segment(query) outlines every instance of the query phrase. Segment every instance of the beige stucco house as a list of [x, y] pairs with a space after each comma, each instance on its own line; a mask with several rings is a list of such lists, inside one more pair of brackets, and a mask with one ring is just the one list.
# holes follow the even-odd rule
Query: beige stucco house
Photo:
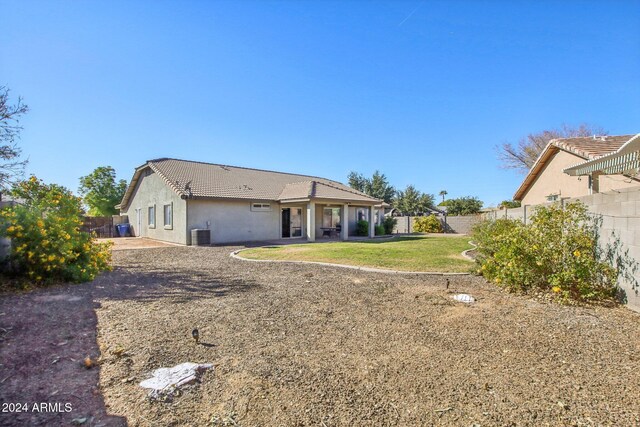
[[601, 136], [558, 139], [550, 141], [538, 158], [535, 163], [514, 195], [514, 200], [521, 201], [523, 205], [535, 205], [557, 200], [582, 196], [640, 185], [640, 181], [637, 176], [627, 173], [607, 174], [597, 171], [581, 176], [564, 172], [575, 166], [608, 155], [615, 152], [638, 135], [621, 135], [619, 136]]
[[369, 236], [374, 237], [374, 226], [382, 221], [383, 202], [338, 182], [317, 177], [177, 159], [163, 158], [149, 161], [137, 168], [119, 207], [121, 214], [128, 217], [133, 235], [186, 245], [191, 244], [191, 230], [196, 229], [210, 230], [211, 243], [222, 243], [287, 239], [300, 239], [310, 241], [322, 238], [339, 238], [345, 240], [355, 235], [356, 221], [369, 220]]

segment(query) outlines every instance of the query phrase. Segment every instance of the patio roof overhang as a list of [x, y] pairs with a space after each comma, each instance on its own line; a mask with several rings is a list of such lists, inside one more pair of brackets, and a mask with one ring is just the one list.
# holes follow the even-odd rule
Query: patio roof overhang
[[368, 206], [381, 207], [380, 202], [375, 200], [366, 200], [346, 199], [324, 198], [320, 198], [313, 197], [309, 198], [302, 198], [282, 200], [278, 201], [282, 204], [306, 203], [313, 202], [317, 204], [330, 205], [344, 205], [344, 204], [356, 206]]
[[564, 173], [573, 176], [583, 176], [598, 172], [606, 175], [619, 174], [637, 174], [640, 169], [640, 134], [637, 134], [623, 145], [616, 151], [601, 157], [564, 169]]

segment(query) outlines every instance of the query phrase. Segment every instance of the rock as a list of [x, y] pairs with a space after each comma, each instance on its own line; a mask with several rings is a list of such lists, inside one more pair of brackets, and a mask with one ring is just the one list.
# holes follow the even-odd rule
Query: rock
[[474, 299], [471, 295], [465, 294], [458, 294], [453, 296], [453, 299], [457, 301], [469, 304], [475, 302], [475, 297]]
[[212, 364], [199, 364], [186, 362], [170, 368], [161, 368], [157, 369], [152, 373], [152, 377], [139, 383], [140, 387], [151, 389], [148, 397], [165, 400], [173, 396], [178, 389], [185, 385], [196, 381], [201, 373], [206, 370], [214, 368]]

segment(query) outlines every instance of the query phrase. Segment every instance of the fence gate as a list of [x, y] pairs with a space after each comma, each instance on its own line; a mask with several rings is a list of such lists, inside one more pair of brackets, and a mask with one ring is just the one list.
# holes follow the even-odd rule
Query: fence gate
[[81, 231], [88, 232], [94, 235], [99, 238], [110, 238], [115, 237], [115, 230], [113, 222], [113, 217], [110, 216], [106, 217], [99, 217], [83, 216], [83, 223], [81, 227]]

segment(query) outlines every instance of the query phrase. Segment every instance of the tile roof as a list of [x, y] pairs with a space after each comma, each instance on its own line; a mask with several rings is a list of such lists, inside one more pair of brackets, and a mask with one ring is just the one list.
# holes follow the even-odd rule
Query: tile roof
[[285, 200], [317, 198], [345, 200], [380, 203], [380, 201], [338, 182], [318, 177], [200, 162], [163, 158], [149, 161], [137, 169], [131, 184], [120, 206], [126, 206], [139, 172], [148, 167], [164, 179], [167, 184], [183, 198], [221, 198], [263, 200]]
[[556, 139], [550, 141], [537, 159], [513, 197], [514, 200], [522, 200], [526, 193], [536, 180], [545, 166], [559, 149], [573, 154], [585, 160], [591, 160], [608, 154], [614, 152], [636, 135], [632, 134], [630, 135], [606, 136], [580, 137]]
[[560, 148], [578, 155], [588, 160], [591, 160], [606, 155], [619, 149], [624, 144], [636, 135], [620, 135], [618, 136], [577, 137], [573, 138], [556, 139], [550, 142]]

